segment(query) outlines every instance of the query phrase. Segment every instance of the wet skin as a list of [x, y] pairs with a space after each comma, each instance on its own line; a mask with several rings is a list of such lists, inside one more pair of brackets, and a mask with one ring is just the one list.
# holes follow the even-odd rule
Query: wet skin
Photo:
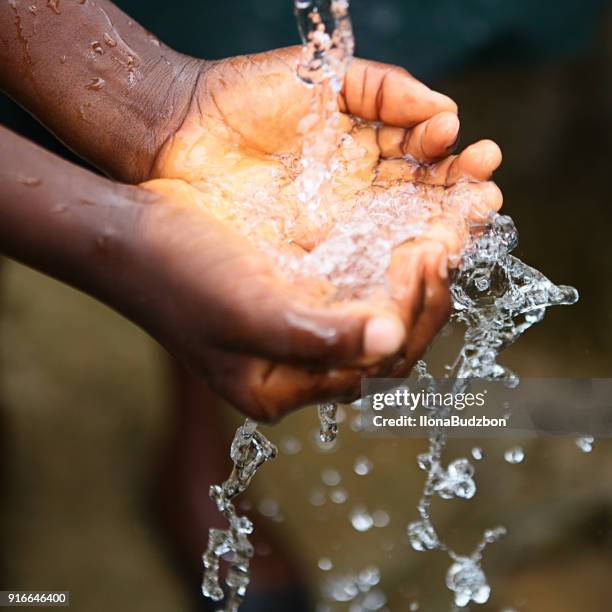
[[[167, 49], [108, 2], [60, 5], [60, 15], [45, 5], [34, 14], [20, 3], [0, 7], [1, 64], [0, 78], [3, 88], [76, 150], [114, 178], [141, 186], [115, 183], [76, 168], [3, 130], [0, 147], [3, 168], [0, 184], [0, 248], [2, 252], [92, 294], [135, 321], [193, 369], [203, 374], [214, 389], [245, 413], [259, 419], [276, 419], [291, 409], [322, 399], [355, 397], [362, 375], [404, 375], [448, 318], [447, 257], [459, 251], [463, 237], [434, 221], [424, 237], [396, 248], [388, 274], [389, 293], [364, 302], [333, 302], [310, 286], [288, 281], [268, 257], [256, 249], [231, 225], [231, 219], [254, 186], [270, 184], [271, 171], [276, 176], [271, 194], [281, 216], [295, 204], [279, 156], [297, 156], [300, 147], [299, 120], [308, 112], [310, 93], [294, 78], [295, 48], [216, 62], [197, 61]], [[501, 194], [488, 178], [502, 160], [497, 146], [487, 140], [470, 146], [459, 156], [449, 155], [459, 132], [455, 103], [423, 86], [401, 69], [359, 60], [353, 63], [339, 100], [346, 132], [353, 127], [349, 115], [383, 122], [387, 127], [359, 127], [353, 134], [366, 153], [348, 167], [334, 189], [334, 199], [348, 207], [360, 190], [417, 179], [450, 194], [455, 184], [468, 181], [477, 205], [469, 214], [477, 218], [501, 205]], [[308, 251], [321, 238], [305, 229], [291, 247]], [[404, 155], [424, 163], [416, 171]], [[263, 236], [275, 243], [284, 238], [273, 234]], [[102, 52], [91, 46], [100, 40]]]

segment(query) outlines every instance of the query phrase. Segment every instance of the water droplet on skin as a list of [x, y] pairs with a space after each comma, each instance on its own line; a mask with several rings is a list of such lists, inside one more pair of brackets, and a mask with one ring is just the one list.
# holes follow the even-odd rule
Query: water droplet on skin
[[98, 91], [102, 89], [103, 88], [105, 84], [105, 80], [101, 78], [98, 77], [91, 80], [85, 87], [88, 90], [94, 91]]
[[30, 5], [28, 8], [29, 12], [36, 16], [37, 13], [37, 7], [34, 5]]
[[131, 69], [128, 73], [127, 78], [127, 83], [129, 87], [133, 87], [136, 83], [137, 79], [136, 80], [136, 76], [132, 70]]
[[522, 448], [517, 446], [508, 450], [504, 453], [504, 457], [505, 461], [511, 464], [517, 464], [521, 463], [524, 459], [524, 452]]
[[590, 453], [593, 447], [594, 437], [592, 436], [581, 436], [575, 440], [576, 446], [584, 453]]
[[18, 175], [16, 178], [17, 182], [25, 186], [30, 187], [36, 187], [41, 185], [42, 181], [40, 178], [36, 177], [22, 175]]
[[105, 44], [109, 47], [113, 48], [117, 46], [117, 42], [116, 41], [110, 34], [104, 32], [103, 36], [103, 40]]
[[360, 532], [365, 532], [372, 528], [374, 524], [373, 518], [364, 508], [360, 506], [355, 508], [351, 513], [349, 518], [352, 525], [354, 529]]
[[53, 12], [57, 14], [61, 14], [59, 8], [60, 0], [47, 0], [47, 5]]
[[66, 59], [67, 59], [65, 55], [61, 55], [63, 56], [60, 56], [60, 62], [61, 64], [65, 64], [66, 63]]
[[332, 468], [326, 468], [321, 474], [321, 478], [324, 484], [328, 486], [337, 486], [341, 481], [341, 477], [340, 473], [336, 470]]
[[329, 558], [320, 558], [318, 562], [318, 566], [320, 570], [325, 571], [329, 571], [333, 568], [333, 564]]
[[354, 471], [357, 475], [364, 476], [370, 473], [373, 467], [372, 462], [368, 458], [364, 456], [360, 456], [355, 460], [354, 467]]
[[95, 41], [91, 43], [91, 47], [94, 52], [95, 53], [101, 55], [105, 52], [102, 46], [99, 41]]
[[83, 104], [79, 106], [79, 115], [81, 119], [89, 123], [89, 119], [87, 115], [87, 109], [91, 106], [88, 104]]
[[65, 204], [57, 204], [52, 207], [51, 212], [55, 214], [61, 214], [67, 211], [69, 207]]

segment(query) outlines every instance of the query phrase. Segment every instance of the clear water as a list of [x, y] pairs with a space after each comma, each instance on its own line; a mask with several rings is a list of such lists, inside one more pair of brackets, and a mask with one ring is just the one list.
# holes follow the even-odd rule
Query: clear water
[[[461, 269], [452, 283], [453, 320], [465, 326], [464, 343], [454, 363], [448, 367], [447, 378], [453, 379], [455, 392], [464, 392], [472, 379], [500, 380], [512, 388], [519, 384], [518, 375], [497, 362], [499, 353], [513, 343], [532, 325], [542, 320], [548, 306], [574, 304], [579, 296], [574, 288], [554, 285], [543, 275], [510, 254], [518, 243], [517, 233], [510, 217], [495, 214], [485, 228], [474, 228], [474, 239], [464, 252]], [[456, 607], [464, 607], [472, 603], [484, 603], [489, 599], [490, 589], [481, 566], [482, 555], [486, 546], [497, 541], [507, 533], [503, 527], [487, 530], [471, 555], [458, 555], [438, 535], [429, 514], [433, 499], [472, 498], [477, 492], [474, 476], [475, 468], [467, 458], [457, 458], [444, 467], [442, 457], [447, 438], [443, 429], [430, 431], [428, 451], [417, 458], [417, 463], [426, 473], [426, 480], [421, 498], [417, 507], [418, 519], [408, 525], [407, 534], [412, 547], [418, 551], [443, 550], [450, 556], [452, 563], [447, 574], [446, 585], [453, 593]], [[504, 457], [509, 464], [520, 464], [524, 459], [524, 451], [519, 446], [505, 450]], [[434, 392], [436, 384], [423, 361], [416, 366], [418, 377], [430, 383]], [[447, 416], [453, 407], [435, 408], [435, 416]], [[482, 458], [482, 449], [474, 448], [471, 455], [477, 460]]]
[[[340, 134], [337, 96], [353, 55], [354, 43], [347, 0], [294, 0], [295, 11], [304, 47], [295, 73], [313, 92], [312, 108], [300, 125], [303, 147], [295, 182], [303, 226], [325, 228], [324, 236], [310, 252], [299, 258], [271, 252], [288, 275], [324, 277], [334, 289], [336, 299], [363, 297], [383, 286], [393, 247], [420, 236], [432, 216], [446, 221], [467, 240], [460, 268], [452, 282], [453, 321], [465, 327], [463, 346], [446, 374], [460, 393], [475, 379], [499, 380], [512, 387], [520, 383], [515, 373], [497, 362], [498, 354], [517, 340], [530, 326], [542, 320], [547, 306], [576, 303], [576, 289], [552, 284], [545, 276], [510, 254], [519, 240], [511, 218], [493, 213], [486, 224], [469, 226], [467, 212], [474, 204], [474, 193], [462, 184], [451, 192], [443, 188], [407, 183], [383, 189], [375, 185], [359, 193], [349, 209], [336, 206], [331, 195], [333, 178], [343, 172], [347, 162], [363, 154], [350, 135]], [[446, 442], [444, 429], [431, 430], [427, 450], [416, 459], [426, 476], [422, 496], [417, 507], [417, 518], [406, 527], [414, 551], [444, 551], [452, 561], [445, 580], [458, 608], [488, 601], [491, 591], [481, 565], [484, 549], [507, 534], [503, 526], [486, 530], [470, 555], [460, 555], [451, 549], [438, 534], [429, 514], [434, 499], [473, 498], [477, 492], [474, 464], [462, 457], [445, 463], [442, 457]], [[225, 611], [237, 610], [247, 590], [253, 548], [248, 539], [254, 525], [245, 517], [238, 516], [232, 500], [245, 490], [260, 465], [276, 456], [276, 449], [249, 420], [237, 430], [230, 453], [235, 466], [227, 482], [210, 488], [210, 496], [229, 523], [226, 530], [210, 529], [202, 593], [218, 602], [224, 597], [219, 574], [221, 560], [227, 559]], [[379, 589], [380, 571], [373, 566], [355, 574], [328, 576], [322, 589], [327, 602], [350, 602], [353, 610], [379, 610], [387, 604], [385, 594]], [[322, 485], [312, 490], [310, 502], [317, 507], [325, 503], [328, 496], [333, 503], [344, 504], [349, 500], [334, 468], [328, 468], [321, 474]], [[262, 245], [251, 230], [259, 219], [270, 215], [264, 203], [271, 200], [266, 194], [245, 203], [243, 216], [238, 216], [238, 229], [269, 253], [269, 244]], [[321, 449], [329, 449], [337, 434], [337, 404], [325, 403], [318, 407]], [[389, 523], [389, 515], [383, 510], [370, 511], [358, 505], [348, 512], [353, 529], [363, 532]], [[414, 368], [419, 378], [428, 382], [435, 393], [435, 382], [422, 361]], [[516, 465], [522, 461], [525, 453], [519, 448], [505, 450], [505, 460]], [[354, 467], [356, 475], [367, 475], [373, 467], [368, 458], [359, 458]], [[281, 447], [289, 455], [300, 451], [294, 440], [286, 440]], [[583, 437], [575, 442], [583, 452], [589, 452], [593, 441]], [[333, 567], [329, 558], [319, 560], [320, 571], [329, 572]], [[445, 416], [453, 407], [438, 407], [432, 416]], [[482, 450], [476, 447], [470, 451], [474, 460], [483, 459]], [[356, 416], [350, 426], [359, 430]], [[409, 609], [419, 610], [417, 601]]]
[[[234, 466], [229, 478], [223, 484], [211, 486], [209, 494], [221, 514], [227, 519], [228, 526], [225, 530], [210, 528], [208, 546], [203, 556], [204, 570], [202, 589], [203, 595], [215, 601], [220, 601], [225, 597], [224, 608], [225, 612], [233, 612], [237, 611], [246, 593], [250, 578], [249, 573], [250, 562], [255, 550], [247, 537], [253, 532], [253, 524], [247, 517], [238, 515], [232, 500], [245, 490], [258, 469], [262, 464], [276, 457], [277, 449], [257, 429], [256, 423], [247, 419], [243, 425], [237, 430], [232, 443], [230, 453]], [[220, 583], [220, 567], [222, 559], [229, 559], [229, 566], [225, 575], [226, 595]]]

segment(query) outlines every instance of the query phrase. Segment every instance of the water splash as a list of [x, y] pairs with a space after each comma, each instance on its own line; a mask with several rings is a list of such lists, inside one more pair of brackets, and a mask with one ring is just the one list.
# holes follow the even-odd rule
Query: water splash
[[[575, 303], [578, 297], [574, 288], [554, 285], [542, 274], [511, 255], [519, 240], [512, 220], [505, 215], [493, 214], [484, 224], [468, 224], [468, 213], [476, 196], [467, 183], [448, 189], [416, 183], [404, 183], [390, 187], [381, 185], [358, 194], [353, 207], [348, 211], [330, 210], [336, 221], [326, 236], [299, 264], [301, 271], [325, 276], [335, 288], [339, 298], [364, 297], [375, 288], [383, 285], [393, 248], [422, 234], [432, 217], [450, 225], [469, 244], [462, 254], [462, 263], [451, 285], [454, 321], [465, 326], [463, 346], [447, 374], [457, 393], [465, 390], [473, 379], [497, 380], [513, 388], [519, 381], [515, 373], [496, 361], [500, 352], [512, 344], [530, 327], [543, 319], [546, 308], [555, 305]], [[440, 539], [430, 518], [429, 509], [434, 497], [470, 499], [476, 494], [475, 469], [467, 459], [459, 458], [443, 466], [442, 457], [447, 434], [440, 428], [430, 431], [428, 452], [419, 456], [419, 466], [428, 473], [418, 509], [419, 519], [408, 526], [408, 537], [415, 550], [445, 550], [453, 561], [447, 576], [447, 586], [453, 591], [456, 605], [462, 608], [471, 602], [484, 603], [491, 593], [480, 563], [485, 546], [505, 535], [505, 529], [488, 530], [471, 555], [458, 555]], [[318, 112], [324, 127], [310, 119], [311, 130], [305, 138], [303, 178], [311, 170], [318, 172], [317, 200], [308, 210], [316, 210], [334, 172], [343, 170], [340, 162], [335, 165], [331, 148], [339, 146], [333, 128], [339, 115], [330, 98], [325, 98], [325, 87], [319, 87]], [[325, 55], [332, 47], [329, 40], [319, 42], [323, 22], [327, 32], [338, 24], [324, 10], [311, 22], [310, 30], [301, 23], [305, 44], [299, 73], [304, 78], [304, 66], [312, 68], [309, 73], [326, 74], [334, 80], [348, 64], [332, 60], [334, 68], [330, 70], [325, 66]], [[333, 404], [320, 407], [322, 439], [333, 439], [336, 429]], [[358, 531], [371, 528], [371, 516], [361, 507], [351, 513], [351, 522]], [[417, 375], [435, 390], [435, 382], [423, 361], [415, 367]], [[308, 157], [312, 154], [321, 155], [314, 146], [318, 137], [327, 143], [318, 168]], [[329, 8], [332, 3], [300, 3], [303, 10]], [[439, 407], [434, 417], [446, 417], [453, 407]], [[305, 201], [309, 201], [308, 185], [303, 185]], [[474, 458], [482, 458], [482, 451], [475, 453]], [[519, 454], [517, 450], [512, 456], [518, 461]], [[346, 48], [353, 50], [353, 41]], [[342, 3], [344, 11], [349, 3]], [[309, 80], [317, 86], [318, 80]]]
[[238, 515], [232, 500], [245, 490], [258, 469], [262, 464], [276, 457], [277, 449], [257, 429], [257, 424], [249, 419], [236, 431], [230, 450], [230, 456], [234, 464], [230, 477], [223, 484], [211, 486], [209, 494], [219, 511], [228, 520], [228, 528], [224, 530], [212, 528], [209, 531], [208, 547], [203, 555], [204, 573], [202, 588], [203, 595], [215, 601], [221, 601], [224, 597], [224, 591], [220, 584], [220, 559], [228, 559], [230, 564], [225, 579], [228, 590], [223, 609], [227, 612], [236, 612], [244, 598], [249, 581], [249, 566], [255, 550], [247, 537], [253, 532], [253, 524], [247, 517]]
[[350, 610], [359, 611], [380, 610], [386, 603], [386, 596], [381, 590], [376, 588], [379, 584], [381, 576], [379, 568], [375, 566], [369, 566], [358, 572], [340, 575], [330, 576], [323, 584], [322, 592], [326, 600], [332, 603], [352, 603]]
[[320, 425], [320, 441], [326, 443], [332, 442], [336, 439], [337, 433], [337, 425], [336, 416], [338, 407], [336, 403], [326, 402], [319, 405], [318, 410]]
[[369, 474], [372, 470], [374, 466], [371, 460], [364, 456], [360, 456], [355, 459], [353, 470], [356, 474], [360, 476], [364, 476]]
[[[499, 380], [511, 387], [519, 384], [516, 374], [497, 362], [498, 354], [517, 340], [529, 327], [542, 320], [547, 307], [559, 304], [572, 304], [579, 298], [574, 288], [554, 285], [543, 275], [510, 254], [519, 241], [512, 219], [504, 215], [492, 214], [485, 224], [469, 225], [467, 221], [475, 196], [468, 186], [460, 184], [451, 190], [419, 184], [407, 183], [367, 190], [357, 195], [354, 206], [346, 213], [327, 206], [327, 214], [336, 221], [323, 240], [296, 265], [302, 273], [324, 275], [334, 287], [338, 298], [363, 297], [383, 284], [393, 248], [420, 235], [434, 215], [450, 224], [469, 244], [462, 254], [462, 265], [452, 283], [453, 320], [466, 326], [463, 346], [446, 377], [454, 382], [455, 392], [464, 392], [472, 379]], [[304, 44], [298, 75], [306, 82], [315, 86], [312, 113], [303, 120], [302, 174], [298, 180], [299, 193], [312, 220], [325, 225], [331, 218], [317, 216], [322, 198], [327, 197], [333, 175], [342, 165], [333, 158], [339, 143], [337, 129], [339, 115], [335, 99], [354, 48], [348, 15], [348, 2], [296, 2], [296, 12]], [[470, 499], [476, 494], [475, 469], [466, 458], [458, 458], [444, 467], [441, 460], [447, 436], [441, 428], [430, 432], [428, 452], [419, 456], [418, 464], [427, 474], [422, 497], [418, 505], [419, 520], [408, 525], [408, 537], [415, 550], [445, 550], [453, 561], [445, 580], [459, 607], [488, 601], [490, 589], [481, 566], [482, 554], [486, 546], [506, 534], [503, 527], [487, 531], [470, 556], [458, 555], [440, 539], [430, 518], [429, 510], [433, 497]], [[337, 429], [334, 403], [319, 406], [322, 440], [334, 440]], [[363, 508], [357, 507], [350, 515], [352, 526], [359, 531], [368, 531], [373, 525], [372, 516]], [[435, 382], [422, 361], [415, 368], [419, 378], [427, 380], [435, 393]], [[453, 407], [439, 407], [435, 416], [447, 416]], [[352, 143], [349, 135], [341, 148]], [[474, 458], [482, 458], [482, 451], [476, 451]], [[518, 462], [519, 453], [515, 451], [512, 456]], [[341, 10], [338, 14], [333, 11], [334, 4]]]
[[[297, 69], [298, 76], [306, 84], [314, 88], [310, 113], [302, 119], [298, 128], [302, 136], [301, 173], [297, 180], [297, 192], [307, 216], [306, 226], [326, 225], [329, 221], [329, 211], [321, 210], [321, 201], [328, 194], [335, 168], [333, 160], [341, 138], [339, 127], [340, 116], [337, 99], [354, 52], [354, 38], [348, 10], [349, 0], [294, 0], [295, 13], [303, 46]], [[323, 442], [332, 442], [337, 435], [336, 404], [324, 403], [319, 407], [320, 437]]]
[[301, 159], [302, 171], [297, 181], [298, 197], [304, 205], [309, 221], [314, 224], [328, 221], [326, 212], [319, 209], [321, 202], [329, 190], [334, 170], [333, 159], [341, 137], [339, 128], [340, 116], [337, 99], [353, 56], [354, 42], [352, 27], [348, 12], [349, 0], [296, 0], [294, 5], [299, 30], [303, 44], [301, 56], [297, 68], [297, 75], [306, 84], [314, 89], [310, 113], [303, 118], [298, 128], [302, 136], [302, 154]]
[[584, 453], [589, 453], [593, 450], [594, 436], [582, 436], [575, 439], [576, 446]]
[[525, 454], [521, 447], [516, 446], [509, 449], [504, 453], [504, 458], [507, 463], [514, 464], [519, 464], [524, 460]]
[[349, 516], [349, 519], [354, 529], [359, 532], [365, 532], [370, 530], [374, 525], [374, 521], [373, 517], [364, 506], [358, 506], [353, 509]]
[[[453, 364], [449, 366], [446, 378], [451, 381], [455, 392], [465, 392], [472, 379], [501, 381], [511, 388], [519, 384], [518, 375], [496, 361], [500, 352], [512, 344], [532, 325], [542, 320], [548, 306], [576, 303], [578, 296], [575, 288], [555, 285], [542, 274], [510, 254], [518, 243], [518, 236], [512, 220], [506, 216], [493, 214], [486, 226], [472, 228], [472, 241], [463, 253], [462, 265], [451, 285], [453, 308], [452, 320], [465, 326], [463, 346]], [[453, 593], [456, 607], [466, 607], [470, 602], [485, 603], [490, 596], [490, 589], [481, 566], [482, 553], [487, 545], [506, 535], [505, 527], [487, 530], [471, 555], [458, 555], [439, 537], [431, 520], [429, 511], [434, 495], [446, 499], [454, 497], [469, 499], [477, 493], [473, 465], [465, 458], [455, 459], [444, 469], [441, 460], [447, 437], [444, 429], [436, 428], [430, 431], [428, 452], [420, 455], [417, 461], [420, 468], [427, 472], [423, 493], [417, 507], [419, 519], [408, 525], [408, 539], [416, 551], [443, 550], [453, 559], [445, 582]], [[418, 378], [428, 384], [428, 391], [436, 392], [436, 384], [425, 363], [421, 361], [415, 368]], [[521, 463], [525, 454], [519, 446], [505, 452], [505, 459], [510, 463]], [[454, 409], [451, 405], [435, 408], [435, 417], [445, 417]], [[473, 449], [474, 458], [482, 458], [482, 450]]]
[[472, 456], [475, 460], [480, 461], [484, 458], [484, 453], [481, 447], [472, 447], [471, 452]]
[[[447, 375], [457, 393], [465, 390], [472, 379], [500, 380], [513, 387], [519, 383], [516, 374], [496, 361], [499, 353], [518, 339], [530, 326], [542, 320], [547, 306], [575, 303], [578, 294], [572, 287], [556, 286], [543, 275], [510, 254], [519, 240], [511, 218], [493, 213], [487, 223], [470, 225], [467, 218], [476, 196], [466, 183], [450, 188], [413, 183], [388, 185], [377, 183], [357, 194], [349, 209], [341, 210], [330, 194], [333, 177], [363, 153], [350, 134], [342, 134], [337, 97], [353, 55], [354, 42], [346, 0], [295, 0], [295, 10], [304, 46], [296, 73], [312, 91], [312, 107], [299, 126], [303, 145], [295, 191], [301, 204], [296, 218], [284, 219], [290, 232], [292, 225], [301, 225], [303, 232], [326, 236], [304, 258], [291, 258], [273, 254], [286, 272], [296, 275], [324, 277], [334, 289], [336, 299], [365, 297], [384, 284], [393, 248], [421, 235], [432, 218], [449, 225], [466, 241], [461, 267], [452, 281], [453, 321], [465, 325], [464, 344]], [[444, 550], [453, 561], [445, 580], [458, 607], [488, 601], [490, 588], [480, 564], [485, 547], [505, 535], [504, 527], [487, 530], [470, 555], [458, 555], [439, 537], [428, 513], [433, 499], [471, 499], [477, 492], [474, 467], [466, 458], [458, 458], [443, 466], [442, 457], [447, 434], [439, 427], [430, 432], [428, 450], [417, 459], [427, 478], [417, 509], [419, 517], [407, 527], [411, 546], [417, 551]], [[247, 538], [254, 528], [246, 517], [238, 517], [231, 500], [244, 490], [260, 465], [275, 456], [277, 450], [257, 431], [255, 424], [248, 420], [236, 433], [231, 452], [235, 467], [228, 481], [211, 489], [211, 497], [229, 522], [228, 530], [211, 530], [205, 558], [204, 594], [218, 601], [224, 596], [219, 581], [219, 560], [227, 554], [232, 561], [225, 581], [229, 589], [225, 610], [237, 610], [245, 594], [253, 549]], [[377, 567], [359, 573], [329, 579], [323, 589], [330, 602], [353, 602], [355, 609], [380, 609], [386, 602], [385, 594], [373, 588], [381, 579]], [[270, 211], [262, 203], [272, 201], [265, 193], [245, 204], [244, 215], [238, 215], [238, 229], [257, 242], [252, 230]], [[337, 435], [337, 404], [325, 403], [319, 406], [321, 448], [330, 448]], [[377, 524], [376, 515], [357, 505], [348, 517], [356, 531], [367, 531]], [[419, 378], [435, 388], [435, 382], [423, 361], [414, 367]], [[327, 503], [326, 491], [319, 487], [310, 494], [310, 503], [318, 507]], [[347, 500], [334, 489], [329, 498], [337, 504]], [[445, 417], [453, 408], [441, 406], [433, 416]], [[351, 421], [352, 429], [361, 429], [361, 414]], [[387, 525], [390, 518], [379, 513], [378, 524]], [[403, 162], [419, 170], [418, 163], [404, 158]], [[257, 244], [269, 252], [269, 245]], [[352, 119], [354, 128], [361, 124]]]

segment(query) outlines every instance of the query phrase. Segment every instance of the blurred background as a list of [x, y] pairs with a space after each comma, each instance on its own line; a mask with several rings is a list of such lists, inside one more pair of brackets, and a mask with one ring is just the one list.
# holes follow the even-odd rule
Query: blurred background
[[[217, 521], [207, 497], [208, 485], [227, 477], [229, 441], [240, 416], [215, 401], [201, 384], [179, 369], [147, 336], [112, 312], [79, 293], [12, 262], [0, 262], [0, 431], [1, 531], [0, 588], [71, 590], [73, 609], [84, 612], [208, 610], [198, 596], [199, 554], [205, 547], [207, 526]], [[575, 285], [581, 293], [579, 305], [549, 310], [544, 322], [530, 331], [501, 359], [523, 377], [612, 377], [612, 200], [610, 189], [612, 130], [612, 13], [604, 0], [461, 0], [354, 0], [352, 10], [360, 56], [400, 64], [459, 103], [463, 146], [486, 136], [500, 143], [505, 161], [496, 178], [521, 235], [517, 255], [557, 282]], [[311, 408], [264, 432], [282, 449], [278, 460], [261, 469], [241, 506], [254, 520], [258, 534], [252, 594], [244, 611], [328, 609], [349, 610], [350, 603], [325, 608], [325, 586], [329, 580], [376, 567], [382, 574], [370, 597], [354, 602], [352, 610], [449, 610], [451, 597], [443, 582], [449, 562], [445, 555], [416, 553], [408, 545], [404, 528], [413, 519], [424, 476], [414, 461], [426, 442], [412, 439], [371, 439], [353, 431], [355, 413], [346, 407], [336, 450], [323, 454], [314, 440], [318, 419]], [[596, 439], [591, 453], [582, 453], [571, 438], [524, 441], [490, 440], [481, 443], [485, 458], [476, 464], [478, 492], [474, 499], [438, 502], [434, 508], [435, 523], [459, 552], [470, 552], [484, 528], [506, 524], [509, 536], [487, 550], [483, 566], [493, 590], [489, 604], [475, 607], [483, 611], [606, 612], [612, 609], [612, 440]], [[206, 59], [293, 45], [297, 36], [289, 0], [162, 1], [119, 0], [117, 4], [174, 48]], [[1, 100], [0, 121], [69, 158], [75, 159], [10, 101]], [[504, 462], [504, 452], [516, 442], [524, 447], [525, 460], [516, 466]], [[349, 516], [357, 509], [374, 518], [366, 532], [354, 529]], [[452, 441], [446, 458], [466, 456], [474, 441]]]

